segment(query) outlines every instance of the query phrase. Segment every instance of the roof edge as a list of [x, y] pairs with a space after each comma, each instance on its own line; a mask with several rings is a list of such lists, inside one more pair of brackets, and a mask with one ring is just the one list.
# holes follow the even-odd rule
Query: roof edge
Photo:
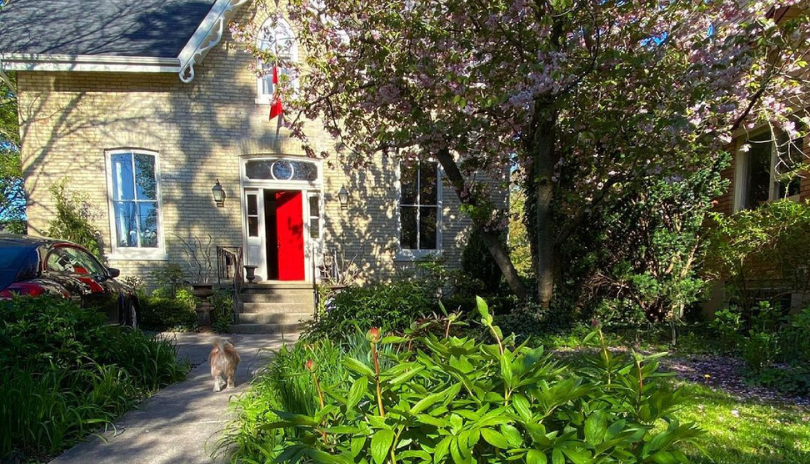
[[195, 75], [194, 66], [202, 62], [209, 51], [219, 43], [224, 35], [227, 24], [239, 8], [251, 0], [217, 0], [214, 5], [180, 53], [178, 59], [180, 63], [179, 76], [182, 82], [190, 83]]
[[56, 55], [42, 54], [0, 53], [0, 69], [11, 71], [96, 71], [119, 72], [180, 72], [180, 61], [176, 58], [136, 57], [127, 57], [108, 55]]

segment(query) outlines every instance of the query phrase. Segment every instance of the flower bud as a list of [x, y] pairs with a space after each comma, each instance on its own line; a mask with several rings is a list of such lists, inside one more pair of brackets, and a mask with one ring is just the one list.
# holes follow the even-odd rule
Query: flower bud
[[311, 359], [308, 359], [305, 364], [305, 368], [309, 371], [314, 371], [314, 370], [316, 366], [315, 362]]
[[366, 336], [367, 340], [372, 343], [378, 343], [380, 339], [379, 329], [376, 327], [372, 327], [368, 332]]
[[601, 324], [599, 320], [594, 318], [594, 319], [591, 320], [591, 326], [595, 328], [597, 328], [601, 326]]

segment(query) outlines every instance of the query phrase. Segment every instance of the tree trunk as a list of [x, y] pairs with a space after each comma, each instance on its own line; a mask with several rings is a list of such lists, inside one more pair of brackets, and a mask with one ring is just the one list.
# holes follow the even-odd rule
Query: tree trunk
[[[499, 238], [498, 233], [487, 229], [473, 218], [473, 226], [481, 235], [484, 242], [505, 278], [512, 292], [522, 300], [526, 299], [529, 293], [519, 276], [503, 243]], [[459, 199], [464, 204], [475, 206], [472, 202], [476, 201], [473, 196], [464, 195], [464, 179], [452, 155], [448, 149], [441, 149], [436, 156]]]
[[527, 154], [530, 159], [529, 177], [527, 181], [527, 204], [532, 203], [531, 225], [534, 232], [533, 254], [535, 270], [537, 278], [537, 293], [538, 301], [542, 307], [548, 308], [552, 300], [555, 277], [555, 270], [554, 224], [552, 212], [552, 205], [554, 194], [554, 183], [552, 179], [559, 156], [554, 148], [555, 138], [556, 113], [548, 114], [548, 108], [536, 102], [532, 137], [528, 142]]

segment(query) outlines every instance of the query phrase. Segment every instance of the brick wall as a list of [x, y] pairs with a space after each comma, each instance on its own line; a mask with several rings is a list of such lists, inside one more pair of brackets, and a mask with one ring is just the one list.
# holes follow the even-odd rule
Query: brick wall
[[[175, 234], [184, 237], [212, 235], [215, 246], [242, 246], [242, 215], [240, 197], [240, 157], [261, 154], [303, 155], [297, 142], [267, 120], [269, 106], [256, 104], [256, 80], [249, 68], [252, 58], [227, 34], [196, 69], [195, 81], [184, 85], [175, 74], [76, 72], [18, 72], [18, 80], [25, 187], [28, 197], [29, 233], [45, 234], [55, 206], [48, 188], [65, 177], [74, 190], [83, 192], [94, 209], [94, 222], [101, 231], [107, 254], [111, 253], [105, 150], [134, 147], [158, 153], [162, 228], [168, 261], [181, 263], [185, 255]], [[337, 161], [341, 154], [328, 134], [319, 130], [317, 122], [310, 122], [309, 131], [317, 149], [336, 154], [324, 163], [324, 236], [326, 247], [340, 249], [361, 268], [363, 279], [391, 279], [394, 275], [394, 259], [398, 241], [395, 180], [396, 160], [377, 156], [370, 169], [350, 170]], [[444, 256], [456, 266], [470, 223], [458, 210], [458, 200], [450, 188], [445, 188], [442, 219]], [[149, 272], [167, 261], [109, 260], [126, 275], [149, 276]], [[210, 189], [218, 178], [227, 194], [226, 208], [215, 208]], [[351, 191], [352, 201], [348, 209], [340, 208], [336, 194], [344, 184]], [[238, 19], [245, 21], [257, 13], [246, 7]]]

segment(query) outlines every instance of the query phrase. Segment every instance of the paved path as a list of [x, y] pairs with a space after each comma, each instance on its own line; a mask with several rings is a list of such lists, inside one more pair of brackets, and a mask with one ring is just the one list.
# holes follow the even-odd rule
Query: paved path
[[[193, 366], [185, 381], [169, 386], [139, 405], [138, 409], [129, 412], [115, 422], [115, 428], [102, 435], [107, 441], [94, 437], [68, 450], [51, 462], [55, 464], [159, 464], [210, 463], [221, 462], [210, 457], [213, 447], [231, 418], [228, 402], [231, 395], [245, 392], [255, 372], [266, 364], [267, 358], [282, 345], [281, 335], [251, 334], [234, 334], [226, 337], [234, 341], [241, 358], [236, 377], [236, 388], [216, 393], [212, 392], [213, 385], [207, 360], [208, 354], [217, 335], [211, 334], [167, 334], [176, 338], [179, 356], [190, 361]], [[286, 337], [287, 343], [295, 340]]]

